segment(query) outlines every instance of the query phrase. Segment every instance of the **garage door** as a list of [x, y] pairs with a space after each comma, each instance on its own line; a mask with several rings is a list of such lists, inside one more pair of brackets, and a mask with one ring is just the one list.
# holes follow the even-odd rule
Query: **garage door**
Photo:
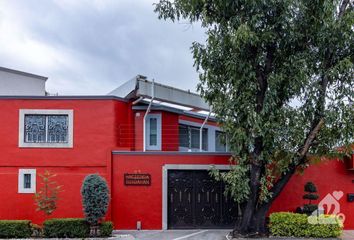
[[212, 177], [209, 176], [208, 171], [190, 170], [168, 170], [168, 227], [171, 229], [209, 228], [232, 228], [239, 214], [238, 205], [228, 197], [223, 196], [225, 187], [223, 183], [215, 181]]

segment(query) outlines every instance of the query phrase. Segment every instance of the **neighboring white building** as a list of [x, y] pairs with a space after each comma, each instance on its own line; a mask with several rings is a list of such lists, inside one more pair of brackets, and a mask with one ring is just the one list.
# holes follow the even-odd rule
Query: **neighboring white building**
[[45, 86], [46, 80], [49, 78], [29, 73], [11, 69], [0, 67], [0, 96], [8, 95], [11, 96], [46, 96]]

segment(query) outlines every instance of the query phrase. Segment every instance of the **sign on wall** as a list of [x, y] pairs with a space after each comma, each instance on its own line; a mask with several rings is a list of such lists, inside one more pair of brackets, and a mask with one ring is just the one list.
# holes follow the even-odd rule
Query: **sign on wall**
[[124, 174], [124, 184], [128, 186], [150, 186], [151, 184], [151, 175], [149, 174]]

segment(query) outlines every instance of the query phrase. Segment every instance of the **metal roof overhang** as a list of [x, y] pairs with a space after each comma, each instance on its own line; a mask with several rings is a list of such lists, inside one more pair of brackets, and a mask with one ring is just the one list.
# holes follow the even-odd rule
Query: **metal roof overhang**
[[[198, 110], [204, 110], [209, 111], [210, 107], [198, 94], [193, 93], [179, 89], [157, 83], [153, 83], [149, 81], [141, 79], [137, 79], [137, 83], [136, 94], [137, 97], [150, 98], [154, 98], [154, 100], [170, 103], [187, 107]], [[153, 96], [152, 89], [154, 86], [154, 94]]]
[[148, 81], [146, 77], [139, 75], [134, 78], [128, 81], [108, 94], [109, 95], [113, 95], [124, 98], [131, 99], [135, 99], [139, 98], [143, 99], [154, 99], [154, 102], [158, 101], [162, 102], [162, 105], [169, 103], [172, 108], [173, 104], [186, 107], [192, 109], [195, 111], [210, 111], [210, 106], [206, 103], [202, 97], [198, 94], [157, 83], [156, 82]]

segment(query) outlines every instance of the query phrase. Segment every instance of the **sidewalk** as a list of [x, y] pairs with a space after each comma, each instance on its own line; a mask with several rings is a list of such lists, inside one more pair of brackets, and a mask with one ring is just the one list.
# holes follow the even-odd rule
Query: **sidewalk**
[[343, 234], [341, 238], [341, 239], [346, 240], [354, 240], [354, 230], [345, 230], [344, 232], [343, 230]]
[[[126, 240], [200, 240], [227, 240], [226, 236], [230, 230], [164, 230], [166, 231], [160, 230], [148, 230], [136, 231], [115, 231], [113, 237], [109, 239]], [[339, 239], [346, 240], [354, 240], [354, 230], [347, 230], [343, 232], [343, 236]], [[262, 239], [258, 238], [257, 240], [277, 240], [275, 239], [284, 240], [305, 240], [305, 238], [292, 238], [280, 237], [282, 238], [275, 237], [266, 238]], [[240, 240], [245, 238], [239, 238]]]

